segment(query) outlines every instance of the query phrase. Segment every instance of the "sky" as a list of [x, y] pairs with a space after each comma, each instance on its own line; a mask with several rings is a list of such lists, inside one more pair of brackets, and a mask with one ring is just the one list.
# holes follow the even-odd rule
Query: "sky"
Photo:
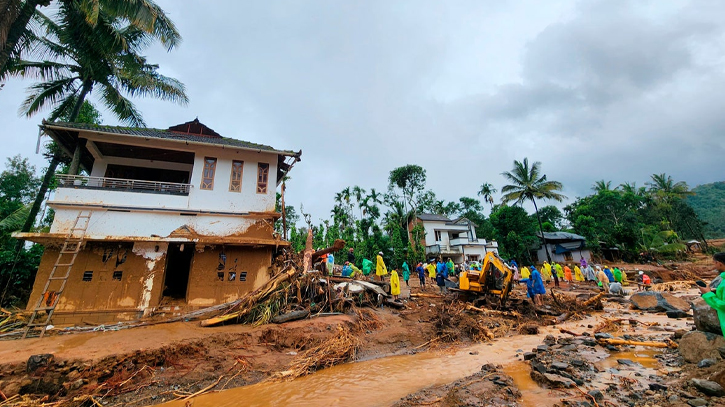
[[[350, 185], [385, 191], [390, 170], [408, 164], [418, 164], [427, 170], [427, 187], [449, 202], [463, 196], [474, 197], [484, 181], [499, 189], [506, 183], [501, 173], [511, 169], [514, 160], [540, 161], [548, 179], [560, 181], [569, 200], [590, 194], [592, 185], [599, 180], [643, 185], [653, 173], [665, 173], [692, 186], [725, 180], [725, 18], [725, 2], [717, 0], [586, 1], [374, 0], [283, 1], [265, 2], [156, 0], [181, 31], [183, 43], [169, 53], [158, 45], [147, 50], [148, 61], [159, 64], [161, 72], [184, 82], [190, 102], [186, 107], [151, 99], [134, 99], [149, 127], [164, 128], [196, 118], [224, 136], [270, 145], [279, 149], [302, 150], [302, 161], [291, 170], [286, 202], [301, 207], [316, 220], [329, 217], [335, 193]], [[39, 123], [47, 110], [29, 119], [16, 113], [31, 81], [11, 79], [0, 92], [0, 134], [2, 159], [18, 154], [27, 157], [40, 169], [47, 163], [35, 153]], [[101, 108], [104, 124], [118, 124], [109, 112]]]

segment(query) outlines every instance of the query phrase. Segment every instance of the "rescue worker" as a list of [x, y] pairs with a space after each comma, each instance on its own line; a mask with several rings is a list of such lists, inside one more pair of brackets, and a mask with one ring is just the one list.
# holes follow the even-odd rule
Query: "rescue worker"
[[334, 265], [334, 257], [333, 253], [329, 253], [327, 257], [327, 264], [326, 262], [327, 267], [328, 275], [331, 276], [333, 275]]
[[599, 267], [597, 267], [597, 275], [598, 285], [603, 288], [606, 293], [608, 293], [610, 280], [609, 279], [605, 272]]
[[406, 286], [409, 286], [410, 270], [408, 265], [406, 261], [404, 261], [402, 265], [402, 277], [406, 284]]
[[548, 284], [549, 284], [552, 278], [552, 266], [546, 261], [545, 260], [542, 267], [542, 271], [539, 273], [541, 274], [544, 281]]
[[418, 275], [421, 289], [425, 289], [426, 272], [422, 264], [422, 263], [419, 262], [416, 268]]
[[391, 272], [390, 283], [391, 291], [391, 295], [392, 295], [394, 300], [397, 300], [401, 292], [401, 288], [399, 278], [397, 271], [394, 268]]
[[376, 275], [379, 277], [380, 281], [384, 281], [384, 276], [388, 274], [388, 272], [382, 256], [384, 252], [380, 251], [377, 256], [376, 261], [377, 259], [376, 266]]
[[564, 275], [564, 277], [568, 284], [572, 284], [571, 283], [573, 280], [572, 272], [571, 268], [567, 265], [565, 265], [563, 269]]
[[373, 262], [369, 260], [364, 258], [362, 261], [362, 272], [364, 276], [368, 276], [372, 272]]
[[530, 278], [531, 273], [528, 267], [524, 266], [521, 269], [521, 279], [522, 281]]
[[642, 271], [639, 271], [639, 275], [641, 278], [641, 283], [639, 286], [639, 291], [645, 291], [651, 284], [651, 280], [649, 276]]
[[427, 266], [428, 273], [428, 277], [431, 279], [432, 283], [436, 283], [436, 266], [433, 260]]
[[585, 281], [584, 276], [579, 266], [575, 264], [574, 265], [574, 278], [577, 282], [581, 282]]
[[614, 276], [611, 270], [607, 267], [605, 267], [604, 270], [603, 270], [610, 282], [614, 282], [615, 281]]
[[447, 275], [455, 276], [456, 275], [455, 266], [453, 262], [449, 257], [448, 260], [446, 264], [446, 269]]
[[712, 287], [699, 287], [703, 300], [711, 307], [717, 311], [722, 331], [725, 335], [725, 284], [722, 283], [722, 279], [725, 279], [725, 252], [720, 252], [713, 255], [713, 261], [714, 259], [716, 269], [721, 273], [720, 275], [721, 281], [714, 290]]
[[343, 266], [342, 271], [342, 277], [351, 277], [353, 273], [351, 266], [349, 261], [346, 261]]
[[617, 282], [621, 283], [622, 281], [622, 274], [620, 270], [616, 267], [614, 267], [612, 271], [613, 277], [614, 277], [614, 281]]

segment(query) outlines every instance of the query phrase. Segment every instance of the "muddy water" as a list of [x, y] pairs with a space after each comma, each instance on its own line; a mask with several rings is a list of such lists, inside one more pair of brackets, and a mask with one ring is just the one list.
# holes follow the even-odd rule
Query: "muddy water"
[[[395, 356], [340, 365], [292, 381], [282, 382], [267, 381], [253, 385], [202, 395], [193, 399], [193, 407], [218, 407], [243, 405], [253, 407], [288, 405], [301, 406], [353, 405], [357, 407], [389, 406], [407, 395], [432, 385], [445, 384], [470, 375], [487, 363], [503, 364], [506, 373], [512, 376], [523, 395], [521, 402], [522, 406], [550, 406], [559, 401], [562, 394], [540, 388], [529, 376], [530, 366], [516, 357], [518, 350], [527, 351], [538, 345], [547, 334], [559, 335], [559, 328], [581, 331], [583, 327], [599, 322], [595, 316], [580, 321], [567, 323], [554, 327], [542, 327], [537, 335], [502, 338], [492, 342], [461, 347], [457, 350], [433, 351], [409, 355]], [[630, 359], [643, 365], [644, 370], [654, 369], [653, 352], [645, 350], [636, 350], [630, 354], [626, 352], [615, 353], [600, 363], [617, 365], [616, 359]], [[643, 320], [672, 323], [679, 328], [684, 328], [685, 321], [674, 321], [658, 315], [638, 316]], [[168, 407], [182, 407], [186, 405], [182, 400], [162, 404]], [[607, 310], [609, 315], [620, 310]], [[638, 331], [644, 333], [647, 329]]]

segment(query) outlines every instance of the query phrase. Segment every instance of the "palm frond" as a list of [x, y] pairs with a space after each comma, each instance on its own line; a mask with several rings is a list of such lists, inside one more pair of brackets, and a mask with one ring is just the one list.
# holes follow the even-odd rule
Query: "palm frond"
[[126, 98], [116, 89], [108, 83], [102, 83], [101, 97], [105, 105], [123, 122], [131, 126], [140, 127], [147, 127], [140, 112], [136, 108], [131, 101]]
[[64, 78], [53, 81], [37, 83], [29, 87], [29, 94], [23, 102], [19, 110], [19, 114], [27, 117], [31, 117], [43, 108], [49, 103], [54, 104], [58, 103], [65, 98], [75, 95], [78, 90], [74, 83], [79, 78]]
[[28, 204], [21, 207], [0, 221], [0, 232], [4, 232], [3, 233], [16, 231], [22, 229], [26, 219], [29, 216], [32, 204]]

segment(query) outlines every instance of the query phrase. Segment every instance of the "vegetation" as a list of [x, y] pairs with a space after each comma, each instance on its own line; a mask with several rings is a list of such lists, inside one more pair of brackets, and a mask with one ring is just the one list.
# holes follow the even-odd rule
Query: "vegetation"
[[725, 182], [717, 182], [708, 184], [700, 185], [692, 190], [693, 195], [687, 197], [685, 201], [694, 211], [704, 224], [703, 233], [708, 238], [721, 238], [725, 237]]

